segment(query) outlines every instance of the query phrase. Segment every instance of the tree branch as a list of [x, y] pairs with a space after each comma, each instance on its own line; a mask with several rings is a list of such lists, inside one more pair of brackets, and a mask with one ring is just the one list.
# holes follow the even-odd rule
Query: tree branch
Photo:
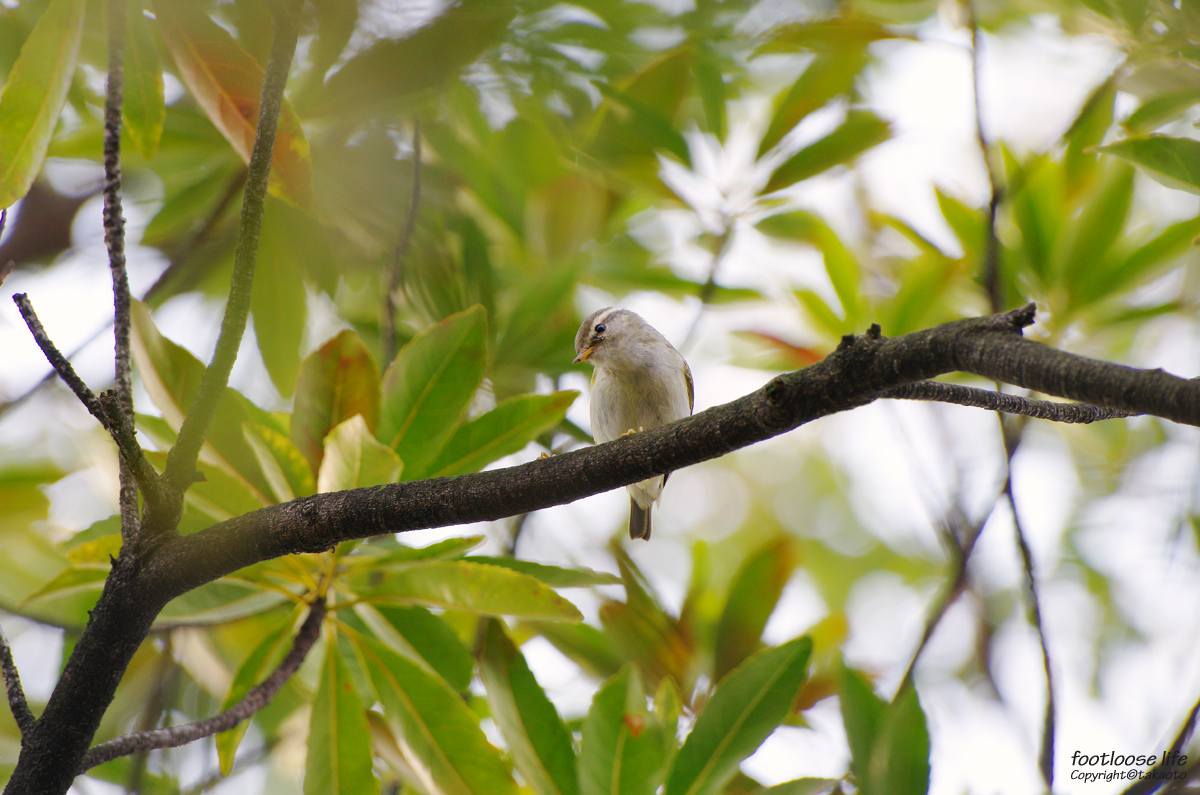
[[[108, 0], [108, 69], [105, 108], [103, 153], [105, 170], [103, 224], [113, 286], [114, 306], [114, 354], [115, 370], [114, 389], [119, 410], [129, 425], [133, 425], [132, 376], [130, 338], [131, 319], [130, 296], [125, 253], [125, 224], [122, 212], [122, 183], [120, 153], [126, 23], [126, 0]], [[119, 463], [121, 534], [126, 544], [136, 538], [139, 527], [137, 487], [129, 466], [123, 459]]]
[[274, 35], [262, 86], [255, 138], [249, 165], [229, 297], [213, 356], [185, 418], [176, 443], [168, 455], [165, 477], [182, 501], [182, 494], [193, 482], [197, 459], [233, 367], [249, 315], [259, 237], [261, 229], [273, 149], [286, 81], [297, 43], [297, 26], [293, 14], [281, 4], [270, 3], [274, 18]]
[[1196, 725], [1197, 719], [1200, 714], [1200, 700], [1197, 700], [1190, 711], [1168, 751], [1162, 755], [1158, 763], [1151, 768], [1143, 778], [1135, 782], [1126, 789], [1122, 795], [1148, 795], [1169, 782], [1165, 779], [1155, 778], [1154, 774], [1164, 772], [1169, 768], [1179, 769], [1180, 765], [1180, 756], [1191, 737]]
[[959, 370], [1051, 394], [1132, 411], [1148, 413], [1200, 426], [1200, 385], [1159, 371], [1141, 370], [1088, 359], [1021, 338], [1020, 329], [1032, 322], [1035, 307], [1031, 305], [1004, 314], [959, 321], [892, 339], [881, 338], [876, 329], [866, 335], [846, 338], [834, 354], [813, 366], [778, 377], [752, 394], [663, 427], [515, 467], [450, 478], [438, 478], [308, 497], [240, 516], [164, 546], [149, 559], [146, 572], [167, 599], [250, 564], [288, 554], [326, 550], [345, 540], [416, 529], [493, 520], [562, 504], [708, 460], [785, 432], [817, 418], [867, 404], [892, 387]]
[[232, 728], [266, 706], [278, 691], [298, 669], [317, 639], [326, 610], [325, 599], [319, 598], [311, 605], [309, 614], [297, 633], [292, 648], [279, 665], [265, 680], [251, 689], [240, 701], [228, 710], [206, 719], [179, 726], [157, 729], [135, 733], [96, 745], [85, 756], [80, 768], [81, 773], [95, 766], [132, 753], [157, 749], [175, 748]]
[[382, 333], [385, 358], [385, 367], [391, 363], [396, 354], [395, 327], [395, 306], [394, 295], [400, 284], [404, 265], [412, 240], [420, 201], [422, 169], [421, 161], [422, 149], [420, 124], [418, 119], [413, 121], [412, 148], [413, 172], [409, 208], [393, 257], [384, 296], [384, 312]]
[[1058, 422], [1084, 424], [1103, 420], [1135, 416], [1130, 412], [1078, 403], [1064, 403], [1026, 398], [996, 391], [934, 381], [922, 381], [885, 390], [877, 396], [883, 398], [942, 402], [991, 410]]
[[982, 119], [981, 76], [982, 41], [974, 6], [974, 0], [961, 0], [965, 8], [971, 36], [971, 70], [975, 127], [977, 141], [986, 171], [989, 189], [988, 218], [986, 232], [982, 282], [993, 312], [1002, 312], [1006, 300], [1004, 286], [1000, 272], [1000, 247], [996, 229], [997, 214], [1002, 198], [999, 177], [999, 169], [996, 165], [993, 151], [985, 131]]
[[0, 671], [3, 675], [9, 705], [17, 725], [22, 735], [28, 733], [32, 728], [36, 720], [28, 705], [6, 636], [0, 628]]
[[105, 397], [109, 392], [98, 397], [90, 390], [50, 339], [25, 293], [17, 293], [13, 298], [26, 324], [39, 347], [53, 368], [89, 411], [109, 433], [117, 445], [121, 460], [129, 465], [138, 485], [149, 500], [161, 500], [162, 490], [158, 475], [145, 457], [137, 441], [135, 429], [122, 412]]

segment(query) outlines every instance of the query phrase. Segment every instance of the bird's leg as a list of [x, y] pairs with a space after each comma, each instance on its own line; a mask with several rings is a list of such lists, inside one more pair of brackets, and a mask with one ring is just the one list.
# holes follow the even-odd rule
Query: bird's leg
[[631, 428], [617, 437], [620, 438], [627, 436], [632, 435], [639, 432], [644, 432], [644, 427], [640, 426], [635, 430]]

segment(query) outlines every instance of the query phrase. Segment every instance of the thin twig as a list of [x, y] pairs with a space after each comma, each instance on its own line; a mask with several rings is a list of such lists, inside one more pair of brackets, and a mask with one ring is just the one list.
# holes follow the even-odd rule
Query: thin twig
[[970, 557], [983, 530], [995, 509], [998, 499], [996, 499], [987, 513], [975, 523], [964, 528], [963, 532], [946, 534], [950, 541], [948, 545], [954, 557], [954, 572], [950, 581], [943, 590], [930, 612], [920, 641], [911, 658], [900, 685], [895, 692], [897, 697], [913, 684], [916, 665], [949, 607], [960, 597], [967, 588]]
[[[115, 390], [119, 409], [129, 424], [133, 423], [132, 377], [130, 338], [131, 318], [131, 303], [125, 253], [125, 223], [122, 213], [122, 182], [120, 152], [126, 25], [126, 0], [108, 0], [108, 66], [103, 145], [105, 177], [103, 193], [103, 228], [113, 286], [114, 306], [114, 358]], [[127, 544], [136, 538], [139, 525], [137, 487], [130, 468], [123, 460], [119, 460], [119, 498], [122, 538]]]
[[135, 733], [96, 745], [85, 756], [80, 769], [81, 773], [99, 764], [140, 751], [178, 747], [232, 728], [265, 707], [300, 666], [317, 639], [326, 611], [325, 600], [317, 599], [312, 605], [308, 616], [298, 632], [290, 651], [275, 670], [262, 682], [254, 687], [236, 704], [228, 710], [206, 719], [179, 726]]
[[0, 631], [0, 669], [3, 675], [9, 705], [17, 725], [22, 735], [31, 730], [36, 720], [28, 705], [7, 639], [1, 628]]
[[263, 81], [255, 139], [249, 164], [229, 296], [212, 360], [206, 370], [179, 432], [178, 440], [169, 453], [165, 473], [167, 481], [182, 501], [182, 493], [193, 483], [198, 456], [228, 381], [248, 319], [257, 253], [273, 150], [285, 86], [297, 43], [297, 27], [294, 12], [271, 3], [274, 20], [272, 45]]
[[922, 381], [889, 389], [880, 393], [880, 397], [895, 399], [935, 401], [979, 408], [1065, 423], [1085, 424], [1103, 420], [1136, 416], [1129, 412], [1080, 403], [1064, 403], [1026, 398], [996, 391], [934, 381]]
[[120, 411], [111, 410], [102, 396], [96, 396], [75, 372], [72, 366], [51, 341], [25, 293], [17, 293], [13, 298], [34, 339], [53, 368], [89, 411], [109, 433], [116, 443], [122, 459], [129, 464], [139, 486], [148, 499], [157, 499], [162, 494], [157, 474], [144, 456], [136, 438], [134, 427]]
[[1200, 699], [1193, 706], [1169, 749], [1155, 765], [1140, 779], [1123, 791], [1123, 795], [1147, 795], [1167, 783], [1166, 779], [1156, 778], [1154, 774], [1163, 772], [1169, 767], [1180, 768], [1180, 756], [1191, 737], [1196, 725], [1197, 719], [1200, 714]]
[[1042, 742], [1039, 757], [1039, 768], [1049, 792], [1053, 791], [1055, 728], [1056, 724], [1054, 675], [1042, 615], [1039, 592], [1032, 555], [1023, 526], [1013, 492], [1011, 471], [1012, 453], [1016, 451], [1016, 443], [1009, 444], [1006, 440], [1006, 448], [1011, 451], [1008, 457], [1008, 473], [1004, 486], [1004, 493], [1011, 508], [1017, 544], [1020, 551], [1030, 600], [1030, 610], [1041, 648], [1047, 688], [1047, 698], [1044, 716]]
[[679, 347], [680, 352], [686, 353], [693, 343], [705, 311], [716, 291], [716, 278], [721, 264], [732, 246], [733, 236], [732, 222], [718, 240], [718, 246], [711, 263], [708, 276], [699, 293], [700, 304], [695, 317]]
[[982, 120], [981, 81], [982, 39], [975, 12], [973, 0], [961, 0], [967, 14], [971, 37], [971, 69], [976, 136], [988, 179], [989, 187], [988, 222], [986, 228], [985, 252], [982, 277], [983, 285], [993, 312], [1003, 311], [1005, 303], [1004, 285], [1000, 276], [999, 259], [1000, 252], [998, 236], [996, 232], [996, 219], [1002, 196], [999, 169], [996, 164], [993, 149], [986, 134]]
[[410, 201], [404, 225], [395, 250], [384, 295], [383, 324], [383, 343], [386, 362], [390, 363], [396, 355], [395, 325], [395, 293], [399, 287], [403, 276], [403, 267], [411, 245], [419, 206], [422, 183], [422, 166], [421, 162], [422, 150], [420, 125], [419, 120], [413, 119], [412, 154], [413, 168]]
[[206, 777], [182, 792], [181, 795], [201, 795], [211, 790], [248, 769], [258, 764], [268, 757], [276, 744], [275, 740], [268, 740], [252, 751], [243, 753], [239, 752], [233, 767], [228, 776], [218, 771]]

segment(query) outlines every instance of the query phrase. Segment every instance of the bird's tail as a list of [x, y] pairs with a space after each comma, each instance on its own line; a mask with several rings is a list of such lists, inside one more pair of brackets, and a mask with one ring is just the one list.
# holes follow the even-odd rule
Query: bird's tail
[[639, 539], [649, 540], [651, 532], [651, 511], [652, 505], [642, 509], [631, 496], [630, 503], [629, 526], [629, 534], [631, 539]]

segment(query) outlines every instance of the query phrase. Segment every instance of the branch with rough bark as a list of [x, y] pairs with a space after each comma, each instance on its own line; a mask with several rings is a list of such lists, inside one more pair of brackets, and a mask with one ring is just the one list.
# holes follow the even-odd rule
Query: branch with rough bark
[[32, 728], [36, 720], [29, 707], [23, 689], [12, 655], [10, 646], [4, 633], [0, 629], [0, 670], [3, 676], [9, 706], [19, 730], [23, 736]]

